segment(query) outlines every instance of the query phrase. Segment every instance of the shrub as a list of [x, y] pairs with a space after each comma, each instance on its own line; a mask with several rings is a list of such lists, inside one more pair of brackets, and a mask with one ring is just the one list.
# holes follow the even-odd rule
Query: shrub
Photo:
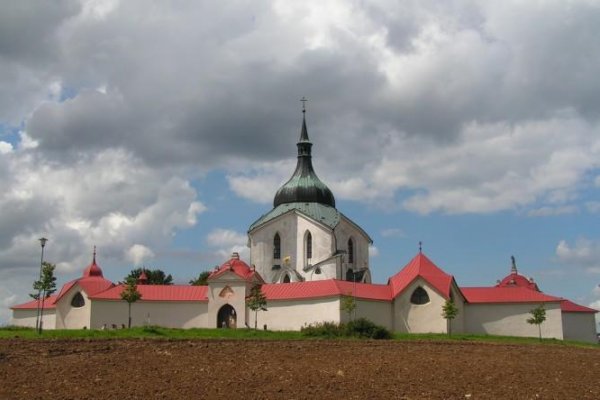
[[345, 328], [346, 336], [350, 336], [363, 338], [380, 339], [389, 339], [392, 337], [390, 332], [386, 328], [379, 326], [367, 319], [363, 318], [356, 319], [358, 320], [351, 321], [347, 324]]
[[363, 317], [345, 324], [337, 324], [333, 322], [322, 322], [302, 327], [301, 331], [302, 335], [312, 337], [324, 337], [328, 338], [341, 337], [351, 337], [377, 339], [390, 339], [392, 336], [390, 332], [385, 328], [375, 324]]
[[301, 332], [304, 336], [315, 337], [329, 337], [327, 338], [343, 336], [343, 324], [339, 325], [333, 322], [320, 322], [318, 323], [312, 324], [305, 326], [301, 328]]

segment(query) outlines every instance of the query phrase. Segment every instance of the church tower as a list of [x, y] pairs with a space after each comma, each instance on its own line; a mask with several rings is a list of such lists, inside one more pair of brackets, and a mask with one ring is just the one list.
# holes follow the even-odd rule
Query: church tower
[[253, 223], [248, 230], [251, 262], [266, 282], [283, 283], [328, 279], [352, 280], [370, 283], [371, 279], [369, 268], [369, 245], [373, 242], [365, 231], [335, 208], [335, 199], [333, 193], [318, 177], [312, 165], [312, 144], [309, 139], [306, 121], [306, 110], [303, 105], [303, 117], [300, 138], [297, 144], [297, 165], [290, 179], [276, 192], [273, 203], [273, 209]]

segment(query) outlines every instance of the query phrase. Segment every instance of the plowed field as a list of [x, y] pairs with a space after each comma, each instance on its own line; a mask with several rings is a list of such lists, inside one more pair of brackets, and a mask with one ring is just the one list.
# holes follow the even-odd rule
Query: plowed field
[[332, 341], [219, 341], [102, 340], [36, 341], [10, 339], [0, 341], [0, 399], [600, 399], [600, 349], [560, 346], [514, 345], [460, 342]]

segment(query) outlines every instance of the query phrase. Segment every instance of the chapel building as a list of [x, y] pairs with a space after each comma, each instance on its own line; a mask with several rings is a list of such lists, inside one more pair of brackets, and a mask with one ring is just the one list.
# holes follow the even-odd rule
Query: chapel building
[[[296, 168], [291, 177], [275, 194], [273, 208], [254, 222], [248, 229], [248, 244], [250, 248], [250, 266], [241, 259], [237, 253], [210, 274], [207, 286], [175, 285], [149, 285], [143, 272], [137, 286], [142, 298], [131, 306], [133, 325], [157, 325], [176, 328], [241, 328], [253, 326], [255, 316], [259, 326], [274, 330], [298, 330], [307, 325], [327, 321], [338, 323], [363, 317], [394, 332], [421, 333], [444, 333], [448, 332], [513, 336], [538, 336], [538, 328], [526, 322], [532, 309], [542, 305], [547, 313], [542, 328], [542, 337], [597, 342], [595, 316], [597, 311], [563, 298], [544, 293], [533, 280], [519, 273], [513, 257], [510, 273], [492, 286], [461, 287], [452, 276], [429, 259], [421, 250], [384, 284], [372, 284], [369, 261], [370, 237], [360, 226], [337, 210], [333, 193], [317, 176], [312, 165], [312, 144], [309, 139], [304, 109]], [[83, 270], [82, 276], [63, 285], [59, 292], [44, 301], [43, 329], [97, 329], [123, 327], [128, 321], [128, 304], [119, 297], [125, 286], [105, 279], [94, 250], [91, 264]], [[36, 300], [13, 306], [12, 325], [35, 326], [39, 304]], [[260, 285], [267, 300], [267, 310], [254, 315], [246, 305], [246, 299], [254, 285]], [[451, 299], [459, 310], [457, 317], [448, 323], [442, 316], [442, 306]], [[352, 296], [356, 305], [352, 315], [343, 310], [342, 304], [347, 296]]]

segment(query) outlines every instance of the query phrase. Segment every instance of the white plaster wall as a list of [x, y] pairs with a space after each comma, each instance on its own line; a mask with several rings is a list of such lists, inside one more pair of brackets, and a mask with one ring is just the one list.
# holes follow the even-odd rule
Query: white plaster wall
[[[250, 265], [254, 264], [257, 270], [266, 282], [273, 283], [277, 272], [272, 270], [272, 266], [275, 264], [283, 265], [284, 257], [290, 256], [291, 260], [296, 260], [297, 256], [296, 251], [297, 217], [295, 213], [291, 212], [276, 218], [266, 224], [255, 230], [249, 235], [250, 239]], [[273, 259], [273, 238], [278, 231], [281, 239], [281, 259], [277, 260]], [[296, 265], [291, 263], [289, 265]]]
[[[307, 231], [311, 231], [312, 239], [312, 257], [309, 264], [316, 264], [326, 259], [332, 255], [335, 249], [332, 231], [327, 227], [308, 218], [301, 214], [289, 212], [269, 222], [250, 234], [250, 263], [255, 265], [259, 273], [267, 283], [275, 283], [279, 274], [271, 269], [275, 263], [283, 266], [285, 257], [290, 257], [290, 266], [307, 280], [331, 279], [336, 277], [335, 261], [321, 266], [322, 274], [314, 274], [310, 271], [305, 273], [303, 269], [306, 264], [304, 239]], [[276, 233], [279, 233], [281, 241], [281, 259], [273, 260], [273, 240]]]
[[[501, 304], [467, 304], [465, 308], [465, 331], [469, 333], [529, 337], [538, 337], [538, 326], [527, 323], [526, 320], [531, 317], [530, 311], [538, 306], [538, 304], [530, 303], [505, 303]], [[546, 310], [546, 321], [541, 325], [542, 337], [549, 338], [563, 339], [562, 319], [560, 307], [559, 303], [543, 303]]]
[[[464, 333], [465, 329], [464, 327], [465, 315], [465, 304], [464, 299], [462, 295], [459, 291], [458, 286], [457, 288], [453, 282], [451, 289], [452, 295], [455, 305], [458, 309], [458, 314], [454, 319], [450, 321], [451, 329], [451, 333]], [[442, 312], [440, 308], [440, 316]]]
[[[91, 312], [91, 303], [85, 291], [83, 291], [79, 284], [75, 284], [70, 288], [68, 292], [63, 295], [56, 306], [56, 325], [57, 329], [77, 329], [90, 328]], [[84, 299], [84, 306], [79, 308], [75, 308], [70, 305], [73, 298], [77, 293], [81, 293]]]
[[344, 254], [344, 261], [341, 275], [337, 278], [346, 280], [346, 272], [350, 267], [354, 270], [369, 268], [369, 241], [367, 237], [351, 223], [342, 217], [339, 224], [335, 227], [334, 232], [337, 242], [337, 248], [341, 250], [348, 250], [348, 239], [352, 238], [354, 242], [354, 251], [355, 259], [353, 264], [348, 263], [349, 259], [348, 254]]
[[[258, 327], [262, 328], [266, 323], [269, 330], [299, 330], [303, 326], [325, 321], [339, 323], [340, 321], [340, 302], [339, 297], [334, 297], [330, 298], [325, 298], [301, 300], [296, 301], [292, 300], [278, 300], [268, 301], [267, 306], [268, 311], [262, 311], [257, 314]], [[249, 318], [250, 320], [249, 325], [254, 327], [254, 312], [250, 311]]]
[[[18, 310], [13, 310], [13, 314], [10, 320], [10, 325], [25, 327], [30, 327], [35, 328], [36, 322], [37, 310], [24, 310], [16, 309]], [[54, 309], [46, 310], [45, 308], [43, 316], [43, 329], [48, 330], [52, 330], [56, 328], [55, 316], [56, 314]]]
[[[355, 314], [356, 318], [365, 318], [376, 324], [384, 327], [389, 330], [393, 330], [392, 321], [392, 304], [389, 302], [360, 299], [356, 299], [356, 305]], [[350, 320], [347, 311], [341, 310], [341, 321], [346, 323]]]
[[[207, 310], [208, 306], [207, 302], [171, 302], [147, 301], [139, 300], [131, 305], [132, 326], [156, 325], [165, 327], [178, 328], [186, 328], [207, 327]], [[108, 301], [94, 300], [92, 303], [92, 312], [91, 327], [94, 329], [99, 329], [105, 324], [109, 328], [114, 324], [119, 327], [128, 325], [128, 304], [124, 301]]]
[[[442, 307], [445, 302], [445, 298], [421, 278], [417, 278], [398, 296], [393, 301], [393, 324], [395, 332], [422, 333], [447, 333], [447, 322], [442, 316]], [[415, 305], [410, 302], [411, 295], [418, 286], [420, 286], [427, 291], [430, 301], [429, 303], [422, 305]]]
[[595, 322], [595, 315], [592, 313], [585, 313], [563, 312], [562, 315], [562, 322], [564, 339], [582, 341], [594, 343], [598, 343]]
[[[298, 256], [296, 260], [292, 260], [292, 265], [296, 264], [296, 271], [300, 273], [306, 280], [319, 280], [332, 279], [336, 277], [335, 264], [334, 262], [323, 265], [320, 264], [321, 274], [314, 274], [310, 270], [307, 274], [302, 269], [308, 264], [314, 265], [331, 257], [335, 250], [333, 233], [331, 229], [320, 224], [316, 224], [310, 219], [302, 215], [298, 215], [297, 220], [297, 225], [298, 233], [296, 237], [297, 254]], [[312, 258], [308, 261], [305, 256], [305, 233], [309, 230], [312, 236]]]

